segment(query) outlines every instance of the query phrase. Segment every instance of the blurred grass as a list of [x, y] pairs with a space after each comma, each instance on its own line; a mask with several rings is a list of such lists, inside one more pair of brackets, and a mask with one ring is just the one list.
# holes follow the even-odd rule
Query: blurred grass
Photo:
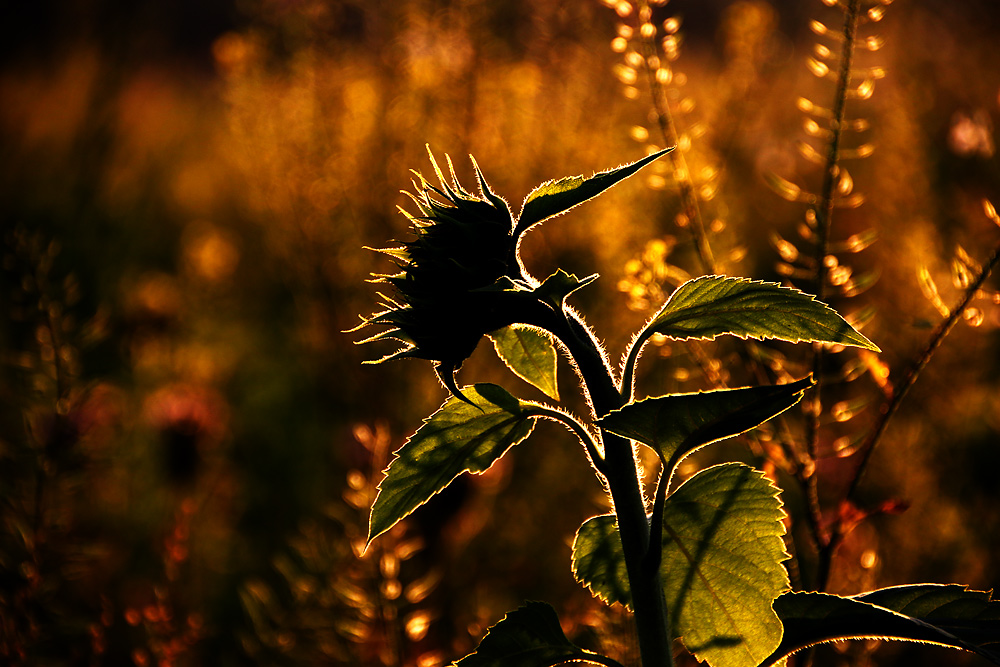
[[[615, 12], [596, 2], [256, 2], [228, 5], [58, 4], [51, 15], [24, 7], [7, 22], [0, 80], [0, 225], [4, 244], [0, 320], [0, 486], [4, 500], [0, 563], [0, 660], [14, 664], [440, 664], [469, 651], [487, 626], [526, 599], [547, 599], [564, 611], [568, 630], [595, 644], [610, 642], [620, 619], [598, 608], [569, 575], [569, 542], [580, 522], [602, 508], [602, 494], [574, 443], [558, 428], [542, 428], [508, 461], [484, 477], [460, 481], [362, 561], [353, 552], [366, 530], [365, 504], [385, 458], [445, 397], [425, 364], [360, 365], [369, 354], [341, 333], [375, 305], [367, 274], [386, 269], [377, 255], [361, 250], [406, 233], [396, 211], [412, 167], [426, 169], [424, 143], [452, 155], [463, 181], [472, 173], [463, 156], [473, 152], [496, 191], [518, 208], [522, 197], [541, 180], [607, 168], [642, 155], [650, 104], [640, 85], [637, 101], [615, 76]], [[913, 324], [939, 317], [917, 287], [916, 267], [927, 265], [948, 305], [958, 299], [947, 265], [957, 242], [982, 261], [998, 232], [980, 213], [979, 199], [1000, 194], [993, 127], [1000, 116], [1000, 74], [989, 66], [1000, 21], [990, 2], [894, 6], [881, 31], [887, 46], [876, 55], [889, 74], [865, 109], [879, 151], [852, 175], [869, 200], [836, 220], [845, 237], [874, 225], [882, 240], [857, 260], [882, 272], [868, 299], [880, 309], [869, 334], [895, 369], [922, 344], [927, 331]], [[985, 589], [1000, 581], [1000, 509], [992, 474], [998, 453], [997, 306], [984, 302], [984, 324], [958, 329], [921, 379], [873, 464], [866, 493], [874, 502], [898, 496], [913, 504], [903, 516], [879, 517], [853, 534], [843, 557], [867, 564], [838, 574], [843, 590], [914, 581], [960, 581]], [[762, 186], [765, 171], [816, 183], [819, 171], [794, 157], [801, 119], [795, 97], [830, 95], [801, 65], [813, 41], [803, 26], [822, 6], [758, 1], [669, 4], [684, 16], [680, 95], [697, 102], [687, 121], [705, 127], [692, 141], [691, 165], [719, 168], [721, 187], [709, 205], [716, 251], [745, 249], [745, 258], [725, 265], [733, 273], [776, 279], [770, 230], [791, 238], [803, 212]], [[673, 225], [680, 206], [664, 164], [645, 182], [628, 183], [528, 237], [525, 252], [532, 272], [601, 272], [603, 279], [576, 297], [616, 359], [645, 312], [628, 310], [618, 287], [627, 263], [653, 238], [671, 237], [670, 261], [697, 274], [693, 249]], [[462, 371], [463, 381], [500, 380], [528, 395], [530, 388], [503, 374], [483, 345]], [[663, 391], [696, 386], [666, 373], [648, 381]], [[823, 462], [834, 489], [842, 469]]]

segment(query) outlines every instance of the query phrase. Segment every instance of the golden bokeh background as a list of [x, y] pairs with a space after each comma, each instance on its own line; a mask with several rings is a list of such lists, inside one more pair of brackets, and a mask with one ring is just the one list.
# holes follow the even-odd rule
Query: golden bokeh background
[[[0, 280], [0, 663], [20, 665], [442, 665], [471, 651], [487, 627], [530, 598], [555, 604], [570, 638], [628, 660], [631, 642], [623, 612], [604, 609], [573, 581], [568, 565], [574, 530], [607, 505], [580, 449], [562, 429], [542, 423], [530, 439], [483, 476], [462, 479], [372, 546], [362, 559], [368, 508], [389, 455], [447, 396], [423, 361], [363, 367], [376, 353], [343, 334], [376, 308], [369, 273], [388, 270], [383, 257], [365, 250], [405, 237], [409, 169], [429, 170], [424, 144], [453, 157], [462, 182], [473, 182], [469, 153], [516, 213], [525, 194], [543, 180], [614, 167], [664, 145], [650, 90], [653, 80], [672, 112], [683, 162], [663, 159], [600, 198], [540, 227], [522, 246], [528, 268], [541, 278], [558, 268], [603, 278], [573, 297], [617, 361], [632, 334], [680, 281], [707, 271], [691, 228], [703, 226], [716, 271], [771, 280], [809, 280], [807, 203], [822, 181], [824, 113], [835, 93], [829, 61], [839, 42], [837, 3], [752, 0], [653, 3], [535, 0], [240, 0], [202, 4], [104, 1], [24, 4], [4, 11], [0, 72]], [[816, 463], [826, 518], [836, 517], [860, 439], [876, 420], [890, 378], [897, 380], [1000, 241], [987, 201], [1000, 202], [995, 126], [1000, 122], [999, 12], [991, 0], [959, 3], [874, 3], [863, 24], [844, 146], [848, 174], [839, 178], [828, 297], [883, 349], [882, 356], [845, 356], [845, 381], [830, 388]], [[866, 508], [886, 508], [851, 531], [835, 561], [830, 589], [845, 593], [916, 581], [959, 582], [987, 590], [1000, 582], [1000, 297], [991, 278], [917, 382], [872, 459], [860, 496]], [[707, 359], [661, 341], [644, 359], [640, 386], [650, 394], [753, 382], [725, 340], [707, 346]], [[782, 476], [779, 452], [736, 444], [716, 452], [767, 466], [784, 486], [806, 586], [811, 558], [796, 484]], [[965, 656], [867, 644], [828, 651], [827, 664], [958, 664]], [[460, 383], [494, 380], [533, 400], [543, 396], [504, 371], [485, 341], [459, 374]], [[778, 345], [775, 376], [798, 374], [810, 350]], [[565, 363], [559, 376], [570, 409], [585, 410]], [[680, 183], [688, 183], [702, 219], [691, 219]]]

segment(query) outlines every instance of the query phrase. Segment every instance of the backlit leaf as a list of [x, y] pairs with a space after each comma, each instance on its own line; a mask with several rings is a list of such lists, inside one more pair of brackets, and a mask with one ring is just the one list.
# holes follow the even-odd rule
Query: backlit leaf
[[741, 464], [728, 463], [703, 470], [687, 481], [668, 498], [664, 510], [663, 557], [661, 572], [669, 612], [674, 631], [696, 657], [715, 667], [754, 667], [771, 654], [782, 638], [782, 623], [772, 609], [772, 601], [790, 586], [783, 563], [788, 558], [782, 538], [784, 513], [777, 489], [757, 470]]
[[[758, 471], [742, 464], [732, 463], [709, 468], [695, 475], [667, 498], [664, 508], [664, 525], [661, 575], [673, 630], [698, 659], [706, 661], [713, 667], [749, 667], [758, 665], [779, 645], [783, 626], [771, 607], [773, 600], [790, 586], [782, 562], [788, 558], [782, 541], [784, 515], [776, 488]], [[589, 519], [579, 530], [573, 549], [574, 576], [604, 602], [630, 604], [631, 599], [621, 541], [611, 514]]]
[[784, 635], [781, 644], [762, 665], [771, 665], [793, 652], [814, 644], [851, 639], [877, 638], [937, 644], [974, 652], [1000, 665], [1000, 601], [991, 600], [990, 592], [970, 591], [959, 585], [918, 584], [886, 588], [851, 597], [846, 597], [814, 592], [785, 593], [775, 601], [774, 608], [784, 624]]
[[686, 282], [673, 292], [663, 307], [641, 333], [641, 342], [657, 333], [676, 339], [712, 339], [719, 335], [729, 334], [744, 338], [774, 338], [792, 342], [819, 342], [861, 347], [875, 351], [880, 349], [857, 331], [835, 311], [812, 296], [780, 284], [718, 275], [708, 275]]
[[557, 367], [557, 354], [550, 334], [534, 328], [521, 325], [512, 325], [491, 333], [489, 335], [499, 356], [516, 375], [534, 386], [553, 399], [559, 400], [556, 371]]
[[531, 432], [536, 418], [526, 410], [526, 405], [499, 386], [484, 383], [462, 388], [462, 393], [469, 399], [470, 403], [453, 396], [419, 428], [396, 453], [395, 457], [386, 470], [371, 512], [368, 542], [390, 528], [448, 485], [454, 479], [463, 472], [483, 473], [511, 447], [523, 441]]
[[547, 219], [561, 214], [601, 193], [672, 150], [672, 147], [649, 155], [633, 163], [595, 174], [591, 177], [575, 176], [546, 182], [534, 189], [526, 198], [513, 235], [517, 238], [530, 227]]
[[459, 667], [549, 667], [571, 661], [580, 661], [612, 667], [621, 667], [620, 663], [601, 655], [580, 648], [568, 641], [561, 628], [557, 614], [551, 606], [542, 602], [528, 602], [525, 606], [507, 614], [505, 618], [490, 628], [475, 652], [452, 664]]
[[631, 609], [631, 597], [624, 554], [614, 515], [600, 515], [587, 520], [578, 530], [572, 549], [572, 570], [576, 580], [591, 590], [593, 594], [607, 604], [619, 603]]
[[549, 276], [537, 287], [532, 291], [535, 297], [551, 304], [557, 309], [561, 309], [566, 298], [575, 291], [589, 284], [598, 278], [598, 274], [592, 274], [581, 279], [577, 278], [575, 274], [570, 274], [559, 268], [555, 273]]
[[656, 450], [665, 462], [675, 465], [685, 456], [703, 446], [748, 431], [793, 406], [802, 398], [803, 392], [813, 385], [812, 377], [808, 377], [789, 384], [668, 395], [634, 402], [610, 413], [597, 422], [601, 427], [616, 434], [638, 441]]

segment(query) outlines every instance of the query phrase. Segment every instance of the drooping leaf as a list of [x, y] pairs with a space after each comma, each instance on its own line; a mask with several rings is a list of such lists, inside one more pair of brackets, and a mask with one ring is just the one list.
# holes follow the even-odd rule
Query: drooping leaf
[[561, 309], [566, 298], [573, 292], [589, 284], [598, 278], [598, 274], [593, 274], [580, 279], [574, 274], [567, 273], [560, 268], [554, 273], [548, 277], [532, 291], [536, 297], [553, 305], [556, 309]]
[[748, 431], [796, 404], [813, 382], [811, 376], [789, 384], [668, 395], [634, 402], [610, 413], [597, 422], [599, 426], [621, 436], [636, 440], [656, 450], [664, 461], [671, 463], [671, 470], [685, 456], [703, 446]]
[[662, 576], [670, 618], [675, 632], [697, 659], [706, 661], [713, 667], [755, 667], [779, 645], [782, 637], [782, 623], [772, 609], [772, 601], [789, 587], [787, 572], [782, 564], [788, 557], [782, 541], [784, 512], [776, 489], [761, 472], [741, 464], [729, 463], [702, 470], [669, 496], [664, 507]]
[[[661, 576], [673, 630], [695, 656], [715, 667], [754, 667], [779, 645], [783, 626], [771, 606], [773, 599], [788, 588], [788, 576], [782, 564], [787, 558], [782, 540], [784, 515], [777, 490], [760, 472], [741, 464], [733, 463], [712, 467], [695, 475], [667, 498], [664, 508], [664, 526]], [[579, 530], [573, 549], [574, 576], [602, 600], [630, 605], [631, 600], [623, 551], [613, 516], [605, 515], [589, 519]]]
[[744, 338], [774, 338], [792, 342], [819, 342], [861, 347], [878, 352], [879, 348], [857, 331], [835, 311], [812, 296], [780, 284], [718, 275], [710, 275], [696, 278], [683, 284], [674, 291], [657, 315], [647, 324], [639, 338], [640, 344], [656, 333], [678, 339], [712, 339], [720, 335], [729, 334]]
[[892, 587], [850, 597], [813, 592], [786, 593], [777, 598], [773, 606], [784, 625], [784, 636], [781, 643], [763, 665], [771, 665], [793, 652], [815, 644], [850, 639], [877, 638], [937, 644], [974, 652], [1000, 665], [1000, 601], [992, 600], [990, 592], [970, 591], [959, 585], [919, 584]]
[[970, 591], [967, 586], [955, 584], [916, 584], [890, 587], [858, 595], [854, 598], [870, 604], [881, 606], [930, 623], [970, 643], [981, 645], [1000, 644], [1000, 601], [993, 599], [992, 591]]
[[461, 388], [469, 403], [453, 396], [418, 429], [396, 453], [395, 457], [386, 470], [371, 512], [368, 542], [390, 528], [448, 485], [454, 479], [463, 472], [483, 473], [511, 447], [522, 441], [530, 434], [536, 417], [528, 411], [526, 405], [499, 386], [484, 383]]
[[526, 198], [514, 230], [514, 237], [518, 237], [534, 225], [554, 216], [559, 215], [596, 196], [672, 150], [670, 147], [647, 156], [633, 163], [595, 174], [591, 177], [575, 176], [546, 182], [534, 189]]
[[582, 661], [614, 667], [621, 667], [620, 663], [604, 656], [580, 648], [568, 641], [561, 628], [557, 614], [551, 606], [542, 602], [529, 602], [524, 606], [508, 614], [499, 622], [490, 628], [475, 652], [453, 664], [458, 667], [549, 667], [571, 661]]
[[550, 334], [534, 328], [521, 325], [512, 325], [494, 332], [489, 335], [499, 356], [516, 375], [537, 388], [555, 400], [559, 400], [557, 381], [557, 354]]
[[594, 595], [609, 605], [619, 603], [631, 609], [631, 597], [624, 554], [614, 515], [600, 515], [587, 520], [578, 530], [572, 549], [572, 570], [576, 580], [591, 590]]

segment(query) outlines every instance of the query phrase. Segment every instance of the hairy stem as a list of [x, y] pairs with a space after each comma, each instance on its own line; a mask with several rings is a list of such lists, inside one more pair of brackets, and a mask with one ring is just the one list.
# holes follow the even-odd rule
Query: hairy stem
[[620, 386], [620, 393], [625, 402], [631, 402], [634, 398], [635, 368], [642, 349], [648, 340], [644, 330], [632, 342], [627, 353], [622, 372], [622, 378]]
[[[643, 667], [673, 667], [673, 657], [666, 605], [658, 568], [651, 570], [644, 566], [650, 550], [659, 548], [659, 538], [652, 542], [638, 471], [631, 444], [628, 439], [602, 430], [601, 437], [604, 447], [603, 473], [612, 497], [627, 570], [642, 663]], [[611, 368], [598, 342], [578, 314], [565, 306], [560, 312], [548, 309], [537, 312], [536, 321], [529, 323], [545, 328], [563, 344], [572, 358], [591, 402], [595, 417], [602, 416], [622, 406], [624, 402]]]
[[604, 455], [593, 435], [584, 425], [571, 415], [563, 411], [539, 404], [534, 404], [527, 412], [553, 420], [562, 424], [581, 440], [593, 463], [599, 472], [604, 473]]

